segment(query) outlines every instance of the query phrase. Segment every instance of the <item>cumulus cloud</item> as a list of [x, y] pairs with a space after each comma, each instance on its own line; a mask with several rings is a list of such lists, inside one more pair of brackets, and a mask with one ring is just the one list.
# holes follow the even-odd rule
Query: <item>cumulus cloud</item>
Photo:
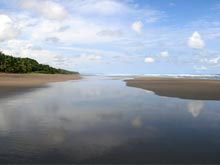
[[200, 34], [199, 34], [196, 30], [188, 40], [188, 46], [191, 48], [197, 49], [201, 49], [205, 47], [205, 44]]
[[143, 60], [147, 63], [154, 63], [155, 62], [154, 58], [150, 57], [147, 57]]
[[64, 7], [60, 4], [53, 1], [47, 0], [38, 2], [40, 1], [37, 0], [21, 0], [20, 3], [21, 7], [40, 13], [43, 16], [49, 19], [56, 20], [62, 20], [67, 17], [68, 14]]
[[167, 51], [163, 51], [161, 52], [160, 52], [159, 56], [164, 57], [169, 57], [169, 52]]
[[27, 57], [32, 58], [38, 60], [38, 62], [46, 64], [49, 64], [56, 67], [57, 66], [54, 62], [54, 61], [59, 55], [59, 54], [53, 51], [48, 50], [44, 49], [43, 50], [40, 46], [36, 46], [31, 43], [30, 42], [25, 40], [20, 40], [15, 39], [7, 41], [7, 42], [4, 49], [2, 49], [5, 54], [9, 54], [14, 56], [23, 57]]
[[141, 21], [137, 21], [133, 23], [132, 26], [131, 26], [134, 31], [139, 34], [142, 32], [143, 24]]
[[12, 20], [9, 16], [2, 14], [0, 16], [0, 41], [3, 41], [15, 38], [18, 34], [18, 30], [14, 24]]
[[80, 52], [75, 55], [71, 56], [69, 56], [53, 50], [49, 50], [42, 48], [39, 46], [34, 45], [28, 41], [24, 40], [18, 40], [14, 39], [6, 42], [6, 45], [0, 50], [6, 54], [7, 54], [19, 57], [28, 57], [37, 60], [39, 63], [48, 64], [54, 67], [58, 68], [62, 68], [72, 70], [73, 66], [80, 65], [84, 65], [84, 67], [89, 64], [94, 63], [100, 62], [102, 59], [101, 55], [98, 55], [98, 53], [93, 52], [84, 53], [80, 53]]

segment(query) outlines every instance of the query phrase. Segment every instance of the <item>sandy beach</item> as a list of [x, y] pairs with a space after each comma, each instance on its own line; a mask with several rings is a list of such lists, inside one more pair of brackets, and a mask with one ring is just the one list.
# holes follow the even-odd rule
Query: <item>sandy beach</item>
[[128, 86], [140, 88], [147, 90], [153, 91], [156, 94], [162, 96], [175, 97], [184, 99], [205, 100], [220, 100], [220, 80], [195, 79], [187, 78], [168, 78], [148, 77], [140, 77], [129, 80], [126, 80], [127, 87]]
[[70, 80], [79, 79], [80, 77], [80, 75], [76, 74], [12, 74], [0, 73], [0, 98], [2, 98], [17, 94], [37, 88], [41, 87], [46, 84], [52, 82], [58, 82]]

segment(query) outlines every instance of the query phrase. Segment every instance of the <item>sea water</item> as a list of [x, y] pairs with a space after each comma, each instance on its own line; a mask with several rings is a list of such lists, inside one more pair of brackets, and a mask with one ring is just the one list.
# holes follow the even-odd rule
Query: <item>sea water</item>
[[85, 76], [83, 79], [50, 84], [46, 87], [10, 97], [0, 99], [0, 163], [126, 163], [220, 163], [220, 101], [211, 101], [189, 100], [157, 96], [153, 92], [131, 87], [127, 87], [122, 78], [118, 78], [99, 76]]

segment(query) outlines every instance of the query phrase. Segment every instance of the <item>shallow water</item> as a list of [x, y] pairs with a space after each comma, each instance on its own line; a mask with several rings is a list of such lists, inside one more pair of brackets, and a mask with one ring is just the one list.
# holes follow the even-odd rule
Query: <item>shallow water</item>
[[203, 101], [187, 100], [157, 96], [152, 92], [136, 88], [127, 87], [121, 78], [116, 78], [96, 76], [88, 76], [81, 80], [70, 81], [59, 83], [51, 83], [48, 88], [42, 88], [20, 95], [4, 99], [0, 99], [0, 163], [220, 163], [220, 101]]

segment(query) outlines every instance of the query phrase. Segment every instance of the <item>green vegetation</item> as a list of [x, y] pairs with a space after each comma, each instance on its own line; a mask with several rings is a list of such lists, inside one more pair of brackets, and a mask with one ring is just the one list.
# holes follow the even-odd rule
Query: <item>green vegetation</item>
[[1, 52], [0, 53], [0, 72], [15, 73], [35, 73], [54, 74], [78, 74], [78, 72], [73, 72], [61, 69], [57, 69], [52, 67], [48, 65], [40, 64], [35, 60], [28, 58], [22, 58], [10, 56], [6, 55]]

